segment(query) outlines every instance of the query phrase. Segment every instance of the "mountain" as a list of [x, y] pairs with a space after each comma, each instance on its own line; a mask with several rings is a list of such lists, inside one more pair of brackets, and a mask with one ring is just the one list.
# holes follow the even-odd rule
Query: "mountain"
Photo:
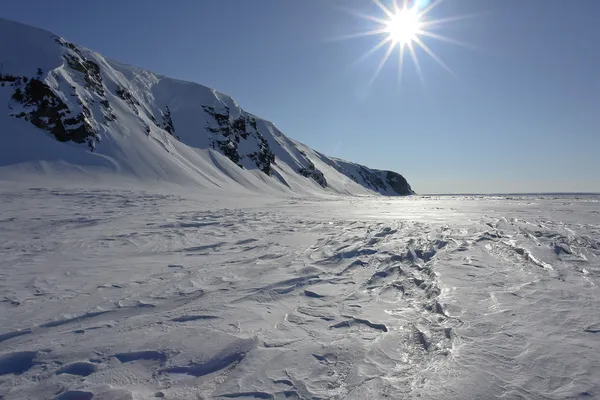
[[259, 192], [288, 192], [300, 194], [325, 193], [364, 195], [377, 193], [384, 195], [408, 195], [414, 193], [405, 178], [398, 173], [373, 169], [354, 163], [327, 156], [287, 137], [270, 122], [244, 111], [232, 98], [202, 85], [169, 78], [111, 60], [46, 31], [0, 18], [0, 36], [4, 38], [0, 44], [0, 168], [44, 163], [45, 169], [58, 165], [76, 166], [80, 169], [115, 172], [145, 180], [186, 183], [208, 188], [240, 187]]

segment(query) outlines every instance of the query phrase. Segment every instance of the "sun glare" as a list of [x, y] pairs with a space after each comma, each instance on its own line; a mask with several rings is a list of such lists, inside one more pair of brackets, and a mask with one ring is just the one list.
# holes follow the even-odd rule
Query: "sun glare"
[[416, 70], [422, 81], [423, 79], [417, 53], [418, 48], [426, 53], [441, 66], [453, 75], [453, 71], [435, 54], [425, 42], [424, 38], [443, 41], [461, 45], [465, 44], [434, 32], [434, 29], [446, 23], [470, 17], [470, 15], [451, 17], [436, 19], [430, 18], [428, 14], [439, 4], [445, 0], [388, 0], [389, 7], [383, 4], [383, 0], [371, 0], [383, 12], [383, 16], [366, 15], [350, 10], [345, 10], [353, 14], [379, 25], [374, 29], [345, 36], [338, 39], [347, 39], [375, 35], [383, 36], [380, 41], [357, 61], [361, 61], [379, 49], [388, 47], [371, 80], [372, 84], [396, 48], [399, 54], [398, 81], [401, 81], [405, 55], [409, 53]]
[[404, 8], [404, 9], [399, 10], [391, 17], [387, 23], [387, 31], [391, 40], [402, 46], [410, 43], [416, 39], [421, 27], [421, 21], [418, 13], [411, 9]]

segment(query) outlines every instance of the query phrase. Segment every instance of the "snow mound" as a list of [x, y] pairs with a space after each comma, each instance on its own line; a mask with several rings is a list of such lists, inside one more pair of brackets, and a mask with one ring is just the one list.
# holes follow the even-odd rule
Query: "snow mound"
[[68, 168], [97, 173], [114, 173], [147, 181], [163, 181], [214, 189], [232, 189], [264, 193], [382, 195], [408, 195], [413, 193], [407, 181], [399, 174], [389, 171], [373, 170], [363, 166], [328, 157], [286, 137], [272, 123], [244, 111], [231, 97], [199, 84], [172, 79], [108, 59], [97, 53], [74, 44], [49, 32], [0, 18], [0, 35], [5, 38], [0, 44], [0, 51], [5, 61], [0, 72], [0, 103], [8, 106], [0, 115], [2, 146], [0, 150], [0, 173], [7, 175], [27, 171], [61, 172]]

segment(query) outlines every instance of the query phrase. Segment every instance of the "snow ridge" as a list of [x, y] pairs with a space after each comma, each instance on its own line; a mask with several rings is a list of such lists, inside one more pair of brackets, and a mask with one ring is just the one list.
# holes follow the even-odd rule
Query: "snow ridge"
[[[362, 195], [376, 194], [391, 195], [408, 195], [414, 193], [405, 178], [395, 172], [374, 170], [364, 166], [328, 157], [286, 137], [272, 123], [244, 111], [231, 97], [199, 84], [172, 79], [108, 59], [97, 53], [74, 44], [49, 32], [0, 18], [0, 35], [16, 39], [0, 43], [0, 50], [3, 60], [0, 70], [0, 101], [7, 106], [6, 112], [0, 114], [0, 124], [6, 145], [0, 153], [0, 166], [46, 161], [97, 167], [142, 179], [163, 180], [179, 183], [191, 182], [202, 187], [218, 188], [235, 187], [261, 192], [290, 192], [298, 194], [324, 193]], [[46, 139], [55, 139], [58, 144]]]

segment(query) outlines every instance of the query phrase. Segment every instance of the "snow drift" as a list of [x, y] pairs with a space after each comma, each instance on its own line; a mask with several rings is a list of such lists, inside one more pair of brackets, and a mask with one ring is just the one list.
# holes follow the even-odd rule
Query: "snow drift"
[[244, 111], [231, 97], [199, 84], [172, 79], [108, 59], [99, 54], [74, 44], [49, 32], [0, 18], [0, 35], [5, 39], [0, 44], [2, 63], [0, 70], [0, 103], [7, 106], [0, 114], [0, 125], [3, 145], [0, 150], [0, 168], [44, 164], [46, 169], [66, 164], [92, 170], [109, 171], [143, 180], [176, 182], [206, 188], [240, 188], [262, 193], [287, 192], [299, 194], [331, 193], [361, 195], [377, 193], [385, 195], [407, 195], [413, 192], [405, 178], [395, 172], [370, 169], [361, 165], [325, 156], [285, 136], [272, 123]]

